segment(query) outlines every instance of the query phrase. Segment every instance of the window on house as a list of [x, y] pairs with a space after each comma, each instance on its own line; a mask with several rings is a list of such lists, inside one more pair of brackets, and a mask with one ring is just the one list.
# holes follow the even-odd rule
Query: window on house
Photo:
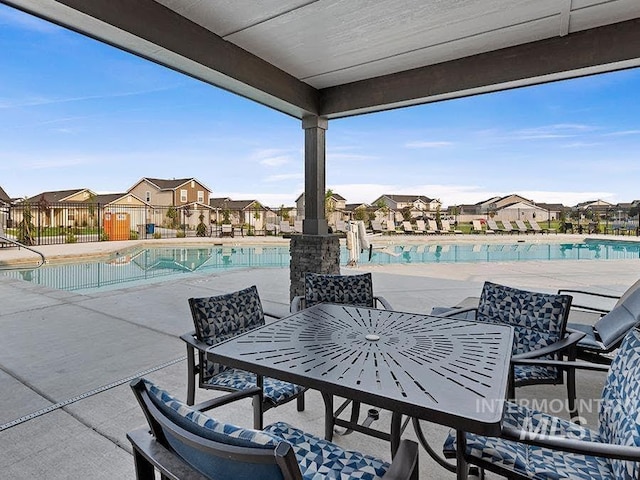
[[149, 203], [151, 200], [151, 195], [150, 191], [146, 191], [145, 198], [147, 203]]
[[187, 190], [185, 189], [181, 189], [180, 192], [180, 198], [181, 202], [187, 202]]
[[197, 194], [197, 201], [201, 203], [204, 203], [204, 191], [198, 191]]

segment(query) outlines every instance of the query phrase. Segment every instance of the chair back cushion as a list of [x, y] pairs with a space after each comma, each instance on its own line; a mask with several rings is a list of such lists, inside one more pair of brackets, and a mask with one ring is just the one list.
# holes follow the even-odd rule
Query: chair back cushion
[[[214, 345], [252, 329], [265, 324], [264, 314], [256, 286], [252, 286], [245, 289], [235, 292], [218, 296], [199, 298], [190, 298], [189, 300], [197, 338], [209, 345]], [[207, 355], [201, 355], [202, 369], [202, 379], [208, 378], [228, 368], [210, 360]]]
[[630, 292], [628, 290], [613, 309], [608, 313], [602, 317], [594, 324], [594, 329], [607, 350], [611, 348], [624, 337], [627, 332], [640, 322], [640, 288], [636, 288]]
[[[180, 428], [200, 438], [208, 439], [221, 444], [220, 448], [224, 450], [224, 445], [260, 449], [275, 449], [282, 439], [273, 434], [257, 430], [247, 429], [218, 421], [188, 406], [147, 380], [144, 380], [150, 399], [163, 415]], [[236, 459], [225, 458], [225, 454], [219, 453], [218, 455], [186, 443], [165, 428], [163, 433], [170, 447], [189, 464], [209, 478], [215, 479], [228, 478], [260, 478], [278, 480], [282, 479], [281, 469], [275, 464], [271, 465], [257, 465], [251, 462], [243, 462]], [[256, 472], [256, 468], [260, 468], [260, 476]]]
[[[603, 441], [614, 444], [640, 447], [640, 422], [639, 418], [640, 406], [640, 333], [634, 327], [625, 337], [612, 363], [604, 386], [599, 418], [600, 435]], [[632, 479], [640, 478], [640, 463], [620, 460], [610, 460], [616, 479]]]
[[485, 281], [476, 316], [477, 321], [485, 321], [510, 325], [514, 327], [514, 335], [513, 354], [524, 353], [551, 345], [564, 337], [568, 315], [572, 297], [568, 295], [547, 294], [522, 290]]
[[323, 302], [328, 303], [341, 304], [345, 304], [368, 307], [374, 307], [374, 300], [372, 282], [372, 277], [370, 273], [354, 275], [340, 275], [307, 273], [305, 276], [305, 303], [307, 307]]

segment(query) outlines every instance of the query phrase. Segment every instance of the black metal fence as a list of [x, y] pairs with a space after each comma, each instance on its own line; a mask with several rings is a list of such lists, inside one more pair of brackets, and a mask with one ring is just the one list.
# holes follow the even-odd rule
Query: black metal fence
[[158, 206], [152, 207], [122, 204], [110, 205], [65, 202], [42, 205], [19, 204], [8, 207], [0, 217], [5, 227], [5, 233], [8, 237], [16, 239], [26, 245], [40, 245], [154, 238], [209, 237], [232, 236], [271, 235], [280, 233], [280, 222], [294, 224], [285, 211], [281, 214], [267, 208], [248, 209], [238, 212], [222, 211], [203, 207], [193, 208]]

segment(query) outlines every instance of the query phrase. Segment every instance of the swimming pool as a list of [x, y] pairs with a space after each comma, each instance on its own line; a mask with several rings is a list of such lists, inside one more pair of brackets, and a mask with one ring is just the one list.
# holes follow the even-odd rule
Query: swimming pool
[[[217, 246], [208, 248], [189, 247], [149, 248], [119, 253], [102, 260], [46, 265], [38, 269], [17, 270], [4, 272], [5, 275], [57, 289], [84, 293], [121, 288], [160, 281], [188, 274], [213, 274], [232, 269], [249, 268], [281, 268], [289, 266], [289, 246]], [[502, 244], [492, 243], [478, 244], [464, 243], [452, 244], [446, 243], [436, 244], [390, 245], [374, 249], [369, 261], [369, 252], [363, 252], [360, 257], [360, 265], [413, 264], [478, 262], [540, 261], [549, 260], [585, 260], [640, 259], [640, 243], [615, 241], [588, 241], [581, 243], [525, 243]], [[343, 247], [341, 253], [341, 265], [346, 265], [350, 253]]]

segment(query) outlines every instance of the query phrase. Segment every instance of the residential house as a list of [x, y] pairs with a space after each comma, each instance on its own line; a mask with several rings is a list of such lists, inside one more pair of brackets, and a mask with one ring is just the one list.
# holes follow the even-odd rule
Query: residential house
[[576, 205], [573, 209], [579, 212], [581, 217], [597, 219], [603, 218], [607, 218], [613, 214], [617, 213], [616, 206], [613, 204], [600, 199], [584, 202], [582, 202]]
[[209, 205], [212, 209], [211, 214], [212, 221], [218, 225], [229, 222], [235, 226], [248, 226], [253, 231], [264, 231], [266, 223], [275, 223], [276, 215], [272, 210], [263, 206], [258, 200], [233, 200], [228, 197], [210, 199]]
[[372, 202], [372, 205], [379, 208], [386, 207], [390, 212], [394, 213], [395, 221], [402, 221], [404, 217], [403, 212], [408, 211], [411, 218], [430, 217], [434, 217], [442, 206], [440, 200], [431, 198], [421, 195], [400, 195], [384, 194]]
[[562, 204], [554, 203], [545, 203], [537, 202], [536, 205], [548, 211], [548, 219], [552, 221], [561, 219], [563, 212], [567, 216], [571, 208], [566, 207]]
[[201, 182], [194, 178], [170, 179], [161, 179], [144, 177], [127, 190], [146, 203], [154, 206], [179, 207], [196, 202], [208, 206], [211, 193], [211, 190]]
[[[327, 222], [331, 226], [335, 226], [337, 220], [347, 220], [348, 218], [345, 212], [346, 206], [346, 199], [337, 193], [331, 193], [325, 200], [325, 213]], [[296, 199], [296, 209], [297, 211], [296, 220], [304, 220], [305, 202], [305, 196], [304, 192]]]
[[16, 203], [12, 209], [12, 220], [16, 223], [21, 222], [25, 211], [29, 209], [31, 216], [31, 222], [37, 226], [44, 227], [80, 227], [97, 223], [96, 212], [86, 207], [88, 202], [94, 202], [96, 194], [88, 188], [75, 189], [43, 192]]

